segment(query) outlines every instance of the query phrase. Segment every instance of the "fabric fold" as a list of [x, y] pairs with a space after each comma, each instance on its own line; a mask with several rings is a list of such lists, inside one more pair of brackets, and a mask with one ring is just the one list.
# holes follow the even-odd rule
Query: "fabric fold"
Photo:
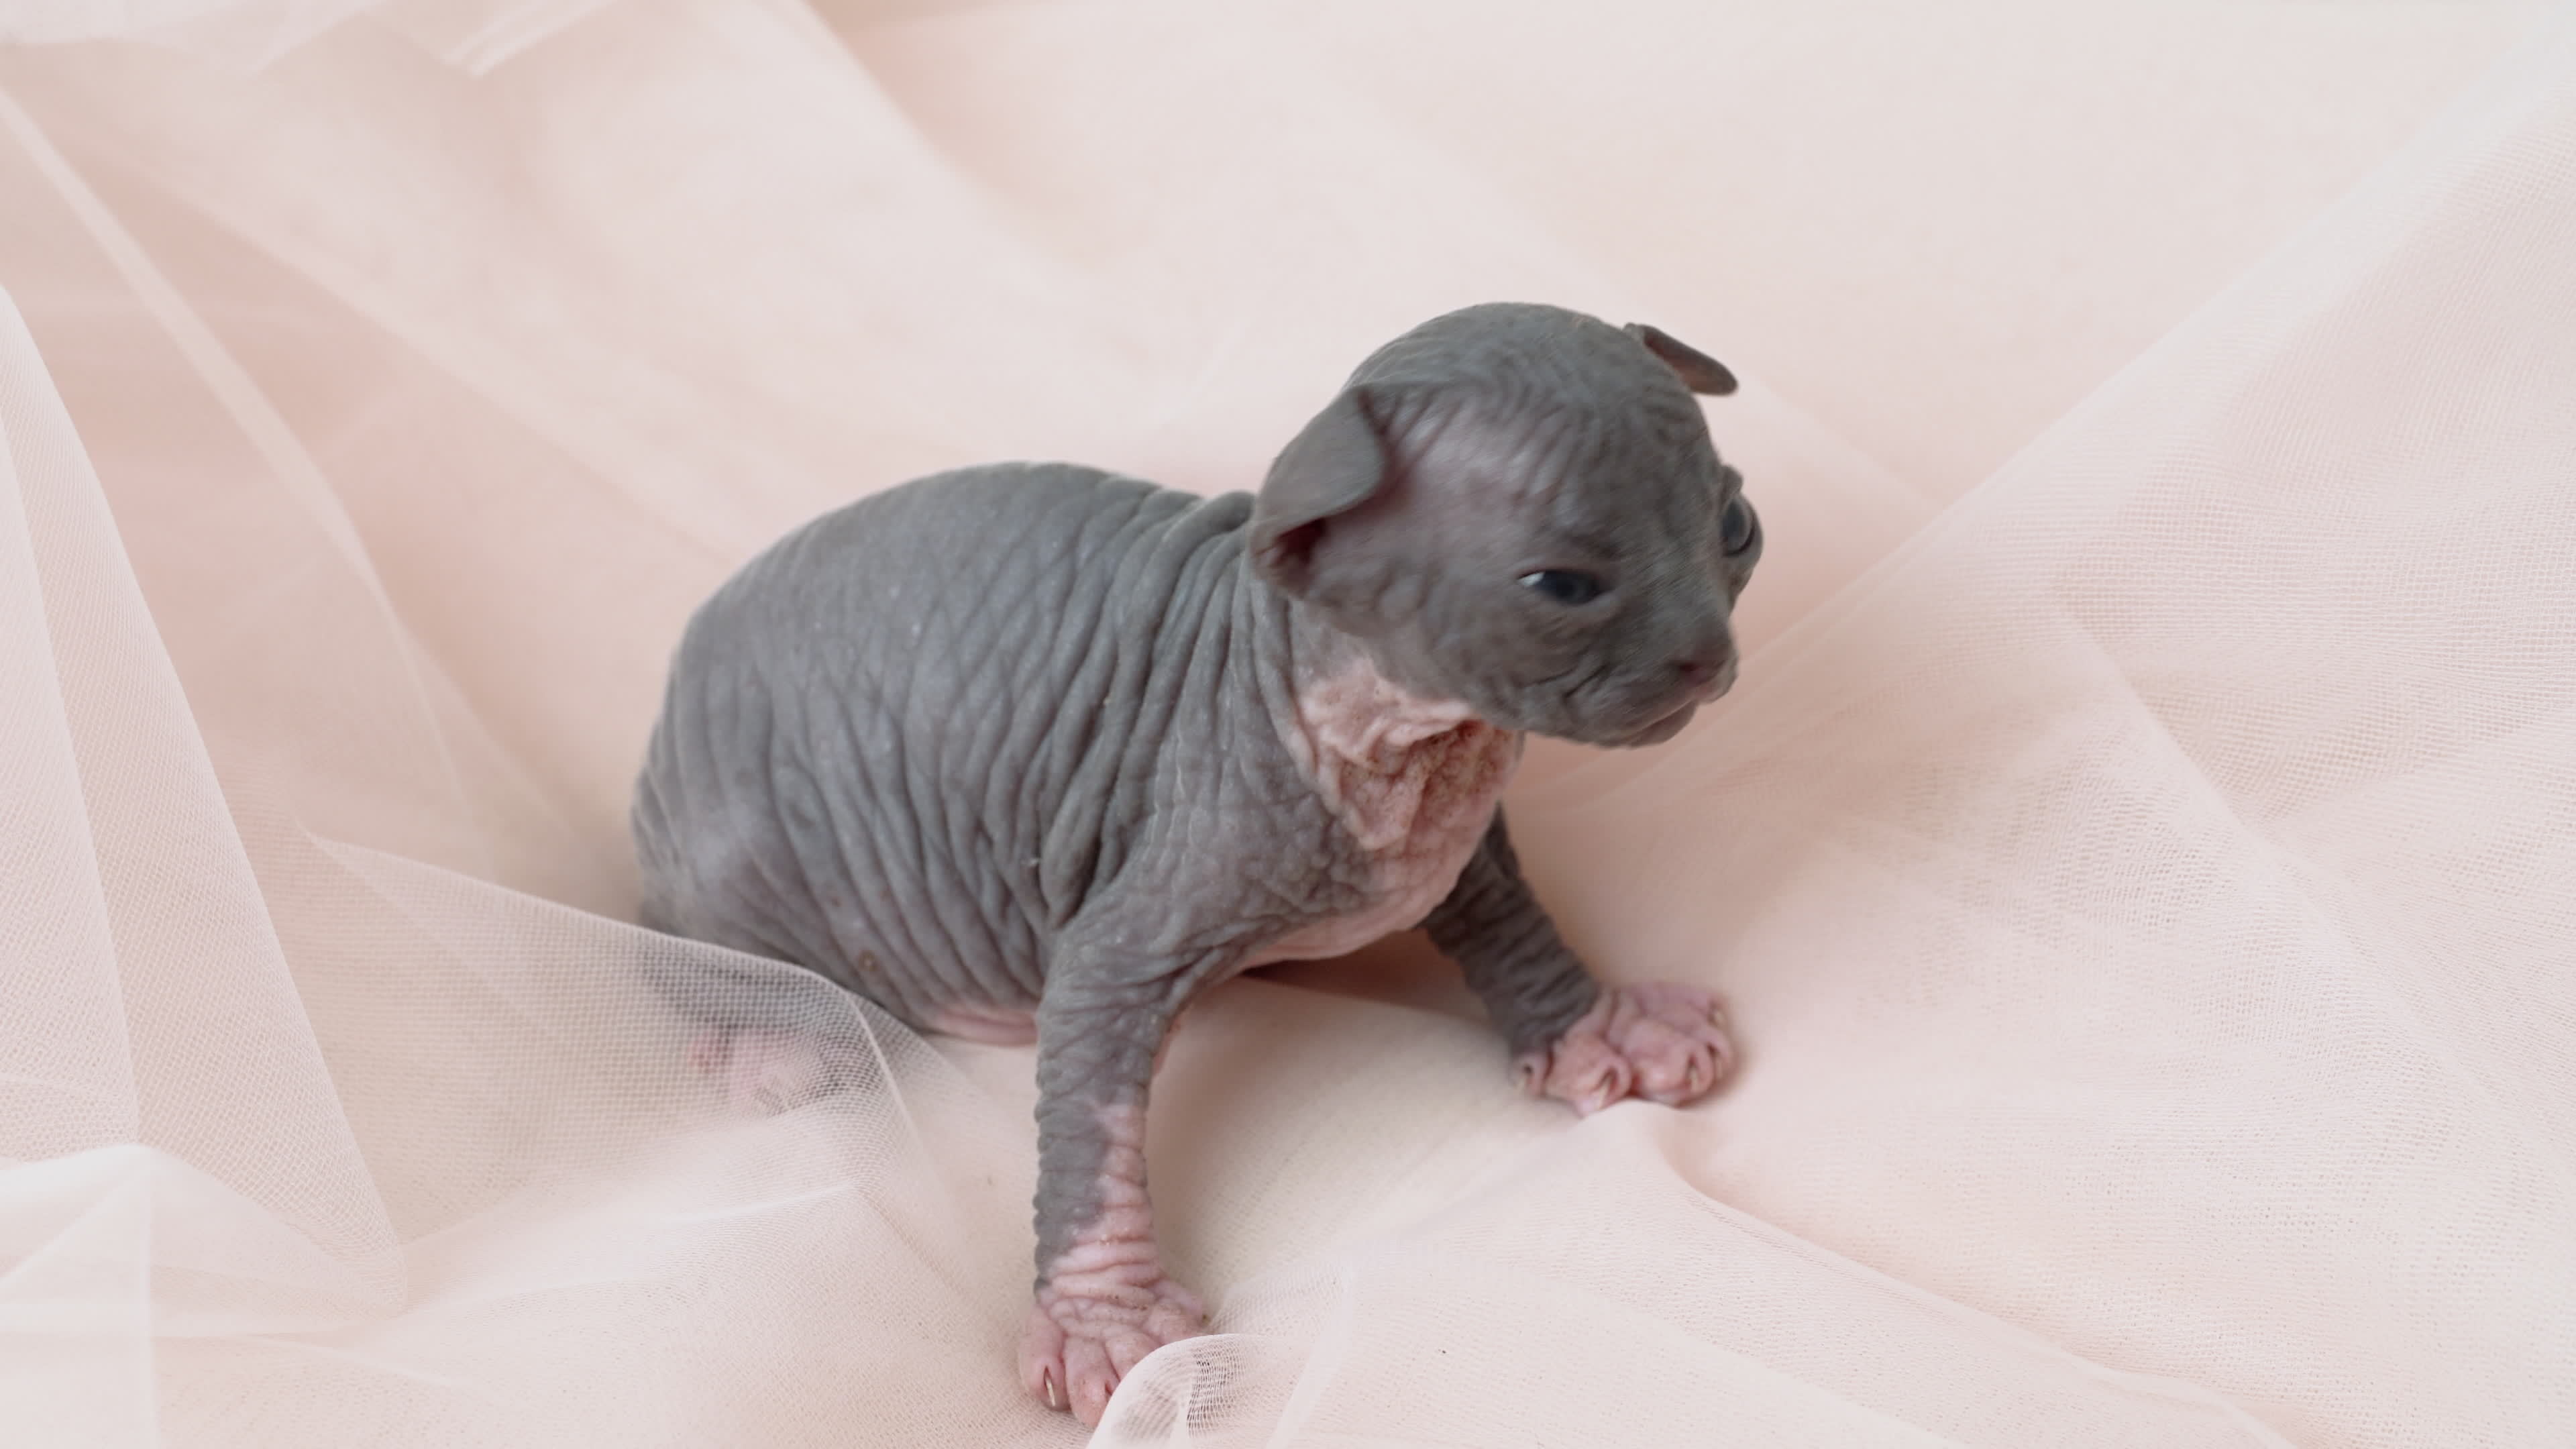
[[[1100, 1444], [2526, 1445], [2576, 1426], [2576, 987], [2575, 573], [2576, 30], [2520, 4], [1911, 6], [1301, 4], [454, 0], [198, 5], [13, 8], [0, 57], [0, 940], [0, 1419], [35, 1444], [1065, 1444], [1083, 1435], [1011, 1381], [1029, 1274], [1033, 1088], [1026, 1051], [923, 1038], [799, 971], [634, 927], [624, 804], [681, 620], [742, 558], [803, 517], [933, 468], [1019, 456], [1079, 458], [1205, 493], [1243, 486], [1367, 348], [1448, 305], [1523, 296], [1665, 326], [1746, 379], [1708, 415], [1767, 529], [1736, 692], [1670, 746], [1630, 756], [1536, 748], [1508, 806], [1537, 890], [1600, 972], [1722, 989], [1747, 1051], [1740, 1081], [1687, 1113], [1629, 1103], [1582, 1122], [1512, 1093], [1501, 1046], [1419, 938], [1230, 982], [1190, 1012], [1155, 1083], [1148, 1150], [1170, 1260], [1215, 1306], [1213, 1332], [1148, 1359], [1095, 1435]], [[776, 1118], [736, 1119], [690, 1065], [677, 992], [808, 1028], [840, 1091]]]

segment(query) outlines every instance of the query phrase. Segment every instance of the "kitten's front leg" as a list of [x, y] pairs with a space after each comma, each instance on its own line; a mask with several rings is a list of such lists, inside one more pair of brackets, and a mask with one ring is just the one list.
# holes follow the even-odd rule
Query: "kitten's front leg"
[[1058, 956], [1037, 1015], [1040, 1165], [1035, 1211], [1038, 1242], [1036, 1299], [1022, 1334], [1019, 1361], [1024, 1386], [1052, 1408], [1069, 1409], [1086, 1425], [1096, 1425], [1120, 1380], [1156, 1347], [1202, 1332], [1205, 1311], [1197, 1297], [1165, 1275], [1154, 1236], [1144, 1153], [1148, 1088], [1158, 1053], [1178, 1009], [1172, 973], [1141, 984], [1094, 953], [1077, 949]]
[[1714, 993], [1682, 982], [1605, 986], [1595, 981], [1565, 944], [1524, 882], [1499, 811], [1448, 899], [1423, 923], [1437, 947], [1457, 961], [1513, 1053], [1515, 1077], [1527, 1091], [1561, 1098], [1586, 1115], [1632, 1095], [1676, 1107], [1705, 1095], [1724, 1080], [1735, 1060], [1722, 1007]]

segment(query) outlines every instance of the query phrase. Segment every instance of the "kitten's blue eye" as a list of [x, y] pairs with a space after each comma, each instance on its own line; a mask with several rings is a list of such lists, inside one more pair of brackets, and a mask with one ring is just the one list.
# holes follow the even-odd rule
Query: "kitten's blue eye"
[[1756, 531], [1756, 518], [1750, 506], [1740, 495], [1729, 500], [1722, 513], [1720, 521], [1722, 548], [1730, 556], [1743, 552], [1752, 542]]
[[1520, 577], [1519, 583], [1558, 603], [1572, 605], [1588, 603], [1605, 592], [1605, 587], [1597, 577], [1580, 571], [1551, 569], [1533, 572]]

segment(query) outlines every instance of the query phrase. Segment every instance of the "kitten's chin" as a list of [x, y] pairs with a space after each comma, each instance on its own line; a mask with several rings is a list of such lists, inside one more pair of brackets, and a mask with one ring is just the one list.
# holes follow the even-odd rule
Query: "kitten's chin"
[[1737, 667], [1730, 661], [1721, 675], [1687, 695], [1669, 712], [1656, 718], [1633, 733], [1598, 742], [1612, 748], [1642, 748], [1666, 742], [1686, 728], [1700, 707], [1726, 695], [1735, 680]]
[[1596, 748], [1629, 749], [1648, 747], [1668, 742], [1689, 725], [1702, 705], [1724, 693], [1727, 682], [1683, 697], [1666, 712], [1625, 728], [1610, 721], [1574, 721], [1518, 722], [1510, 710], [1480, 711], [1484, 718], [1498, 727], [1560, 739]]
[[1623, 748], [1638, 748], [1664, 743], [1679, 734], [1695, 717], [1699, 704], [1695, 702], [1683, 706], [1623, 744]]
[[1628, 749], [1649, 747], [1669, 741], [1690, 723], [1698, 708], [1698, 701], [1691, 700], [1637, 730], [1624, 734], [1595, 736], [1581, 741], [1601, 748]]

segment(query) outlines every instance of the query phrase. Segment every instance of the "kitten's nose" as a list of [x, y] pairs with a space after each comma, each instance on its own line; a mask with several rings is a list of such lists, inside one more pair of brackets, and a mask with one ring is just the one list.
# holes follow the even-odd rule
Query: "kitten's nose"
[[1732, 649], [1723, 649], [1698, 654], [1674, 661], [1674, 669], [1694, 695], [1708, 697], [1731, 682], [1736, 661]]

